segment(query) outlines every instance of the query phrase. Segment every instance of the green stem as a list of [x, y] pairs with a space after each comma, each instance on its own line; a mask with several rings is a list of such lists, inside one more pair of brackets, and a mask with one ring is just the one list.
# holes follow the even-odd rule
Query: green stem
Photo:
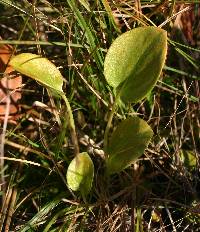
[[72, 142], [74, 146], [74, 153], [76, 156], [79, 152], [79, 149], [78, 140], [76, 132], [74, 120], [72, 112], [71, 107], [67, 98], [64, 94], [61, 94], [62, 97], [65, 102], [67, 110], [66, 113], [67, 111], [67, 119], [71, 136]]
[[107, 124], [104, 135], [104, 150], [107, 151], [109, 137], [109, 133], [111, 128], [112, 120], [115, 113], [116, 108], [119, 100], [120, 95], [119, 93], [116, 97], [115, 102], [113, 103], [111, 112], [110, 112]]

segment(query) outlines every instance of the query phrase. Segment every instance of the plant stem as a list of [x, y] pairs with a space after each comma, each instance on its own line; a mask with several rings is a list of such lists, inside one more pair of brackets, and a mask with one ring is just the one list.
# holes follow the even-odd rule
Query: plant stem
[[[119, 93], [116, 97], [115, 102], [113, 103], [111, 112], [110, 112], [107, 124], [104, 135], [104, 150], [107, 151], [108, 143], [109, 132], [111, 127], [113, 116], [114, 116], [117, 105], [120, 95]], [[105, 151], [105, 154], [107, 157], [106, 153]]]
[[65, 102], [67, 110], [66, 109], [67, 115], [67, 116], [69, 127], [70, 132], [73, 145], [74, 145], [74, 151], [75, 157], [79, 152], [79, 148], [77, 135], [76, 133], [74, 120], [72, 112], [71, 107], [67, 98], [64, 94], [61, 94], [62, 97]]

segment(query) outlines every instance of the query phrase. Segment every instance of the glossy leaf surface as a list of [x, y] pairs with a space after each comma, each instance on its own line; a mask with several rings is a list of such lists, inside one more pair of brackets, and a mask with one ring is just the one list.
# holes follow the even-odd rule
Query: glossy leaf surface
[[167, 32], [162, 29], [155, 27], [149, 26], [151, 27], [140, 27], [129, 31], [123, 34], [116, 39], [113, 43], [109, 49], [105, 59], [104, 66], [104, 71], [105, 77], [109, 85], [119, 90], [121, 99], [125, 102], [137, 102], [146, 96], [147, 93], [153, 88], [161, 73], [166, 58], [167, 48]]
[[17, 71], [37, 81], [41, 84], [51, 88], [52, 89], [57, 92], [62, 92], [63, 78], [60, 72], [52, 62], [51, 62], [47, 59], [35, 54], [29, 53], [22, 53], [13, 57], [11, 60], [9, 64]]
[[78, 191], [78, 190], [85, 196], [88, 194], [91, 189], [93, 180], [94, 172], [94, 166], [92, 161], [90, 157], [87, 152], [81, 152], [83, 153], [79, 153], [71, 162], [68, 168], [67, 173], [67, 182], [69, 187], [74, 191]]
[[112, 174], [121, 171], [130, 165], [138, 158], [143, 154], [145, 149], [149, 143], [152, 136], [153, 136], [153, 132], [149, 125], [143, 120], [137, 117], [132, 117], [134, 118], [129, 118], [121, 122], [111, 136], [107, 150], [108, 158], [106, 162], [107, 173]]

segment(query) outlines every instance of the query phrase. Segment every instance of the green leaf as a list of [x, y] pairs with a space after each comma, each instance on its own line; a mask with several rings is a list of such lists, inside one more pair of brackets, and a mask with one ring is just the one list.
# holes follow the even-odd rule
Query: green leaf
[[83, 196], [85, 196], [90, 192], [92, 185], [94, 173], [94, 166], [92, 161], [90, 157], [87, 152], [83, 152], [76, 155], [76, 156], [71, 162], [68, 168], [66, 178], [67, 176], [67, 181], [68, 185], [73, 191], [77, 191], [79, 190]]
[[197, 163], [196, 155], [191, 151], [189, 150], [181, 150], [180, 153], [180, 160], [183, 162], [184, 166], [188, 168], [188, 169], [192, 169], [192, 168], [196, 167]]
[[149, 143], [153, 135], [153, 132], [149, 125], [143, 120], [137, 117], [132, 117], [134, 118], [129, 118], [121, 122], [111, 136], [108, 146], [107, 150], [108, 158], [106, 161], [107, 174], [111, 174], [116, 173], [121, 171], [132, 164], [138, 158], [142, 155], [145, 149]]
[[55, 92], [60, 93], [62, 92], [63, 78], [60, 72], [52, 62], [51, 62], [47, 59], [35, 54], [29, 53], [21, 53], [11, 59], [10, 64], [15, 70], [37, 81], [41, 84], [54, 90]]
[[129, 31], [123, 34], [116, 39], [113, 43], [109, 49], [105, 59], [104, 66], [104, 74], [108, 84], [117, 89], [120, 95], [121, 99], [125, 102], [137, 102], [145, 97], [149, 91], [153, 88], [161, 73], [166, 58], [167, 48], [167, 32], [162, 29], [156, 27], [150, 26], [152, 27], [140, 27]]

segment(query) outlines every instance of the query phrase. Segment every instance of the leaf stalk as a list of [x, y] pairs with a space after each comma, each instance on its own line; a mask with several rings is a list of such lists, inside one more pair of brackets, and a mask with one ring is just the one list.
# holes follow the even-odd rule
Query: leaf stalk
[[65, 103], [66, 107], [67, 110], [66, 110], [68, 122], [70, 132], [73, 145], [74, 145], [74, 151], [75, 157], [78, 153], [79, 155], [79, 149], [78, 140], [76, 132], [74, 120], [72, 111], [71, 107], [67, 98], [64, 94], [61, 94], [61, 96], [63, 99]]

